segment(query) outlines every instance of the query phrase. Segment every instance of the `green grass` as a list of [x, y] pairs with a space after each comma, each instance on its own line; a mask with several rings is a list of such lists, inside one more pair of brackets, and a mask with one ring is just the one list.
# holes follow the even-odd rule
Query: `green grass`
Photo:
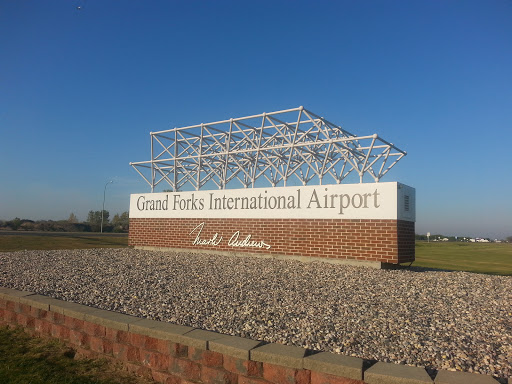
[[0, 382], [6, 384], [44, 383], [61, 384], [90, 384], [94, 383], [101, 384], [125, 384], [149, 383], [149, 381], [134, 376], [120, 369], [105, 360], [94, 360], [86, 359], [74, 360], [74, 351], [58, 341], [28, 336], [22, 329], [9, 329], [5, 327], [0, 327]]
[[[474, 243], [452, 242], [426, 242], [418, 241], [416, 245], [416, 260], [412, 265], [417, 266], [442, 269], [467, 271], [479, 273], [506, 275], [512, 276], [512, 243]], [[5, 252], [23, 250], [45, 250], [99, 248], [116, 248], [128, 246], [128, 236], [116, 237], [105, 234], [98, 236], [77, 233], [64, 236], [52, 235], [0, 235], [0, 252]]]
[[512, 244], [508, 243], [475, 243], [453, 242], [416, 242], [416, 260], [412, 265], [433, 268], [467, 271], [479, 273], [503, 275], [512, 276]]
[[107, 234], [100, 236], [89, 236], [85, 234], [73, 234], [64, 236], [55, 236], [47, 235], [43, 236], [33, 235], [4, 235], [0, 236], [0, 252], [6, 252], [22, 250], [46, 250], [69, 249], [104, 248], [116, 248], [128, 246], [128, 237], [114, 237]]

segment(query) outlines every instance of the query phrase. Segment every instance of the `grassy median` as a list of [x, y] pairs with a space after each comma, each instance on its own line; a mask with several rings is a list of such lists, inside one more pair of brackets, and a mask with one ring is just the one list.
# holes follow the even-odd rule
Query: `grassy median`
[[86, 233], [74, 233], [70, 234], [54, 233], [56, 234], [34, 235], [0, 235], [0, 252], [6, 252], [22, 250], [46, 250], [69, 249], [108, 248], [119, 248], [128, 246], [128, 235], [122, 236], [105, 234], [99, 235], [90, 235]]
[[[512, 275], [512, 243], [476, 243], [454, 242], [425, 242], [421, 241], [416, 243], [416, 260], [412, 265], [432, 268], [467, 271], [479, 273], [506, 275]], [[68, 249], [104, 248], [120, 248], [128, 246], [128, 237], [106, 234], [98, 234], [92, 235], [84, 233], [67, 234], [57, 233], [56, 234], [34, 235], [0, 235], [0, 252], [5, 252], [23, 250], [45, 250]]]
[[476, 243], [454, 242], [417, 242], [416, 247], [416, 260], [412, 265], [432, 268], [467, 271], [478, 273], [503, 275], [512, 276], [512, 243]]

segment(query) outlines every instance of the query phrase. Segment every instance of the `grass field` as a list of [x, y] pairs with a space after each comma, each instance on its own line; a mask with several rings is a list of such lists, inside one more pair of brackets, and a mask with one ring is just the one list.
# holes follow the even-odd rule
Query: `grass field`
[[512, 276], [512, 244], [508, 243], [475, 243], [453, 242], [416, 242], [416, 260], [412, 265], [417, 266], [453, 270], [460, 270], [480, 273], [506, 275]]
[[68, 249], [103, 248], [116, 248], [128, 246], [128, 236], [121, 237], [105, 234], [100, 236], [96, 235], [79, 234], [53, 235], [0, 235], [0, 252], [23, 250], [45, 250]]
[[[512, 243], [474, 243], [452, 242], [421, 242], [416, 242], [416, 260], [412, 266], [417, 266], [453, 270], [460, 270], [480, 273], [506, 275], [512, 276]], [[0, 252], [5, 252], [21, 250], [83, 249], [88, 248], [119, 248], [128, 246], [128, 236], [120, 237], [108, 234], [98, 235], [91, 235], [80, 233], [64, 234], [57, 234], [33, 235], [0, 235]]]
[[74, 351], [58, 341], [31, 337], [20, 329], [11, 330], [6, 327], [0, 327], [0, 382], [5, 384], [10, 383], [21, 383], [84, 384], [138, 384], [153, 382], [132, 375], [124, 371], [104, 360], [92, 360], [88, 359], [74, 360]]

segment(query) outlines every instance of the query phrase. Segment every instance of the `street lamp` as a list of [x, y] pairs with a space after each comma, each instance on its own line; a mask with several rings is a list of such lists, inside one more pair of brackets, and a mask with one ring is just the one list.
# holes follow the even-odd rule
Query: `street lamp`
[[100, 231], [102, 234], [103, 230], [103, 226], [104, 214], [105, 201], [106, 189], [108, 185], [109, 184], [114, 182], [111, 180], [105, 184], [104, 191], [103, 206], [101, 214], [101, 227]]

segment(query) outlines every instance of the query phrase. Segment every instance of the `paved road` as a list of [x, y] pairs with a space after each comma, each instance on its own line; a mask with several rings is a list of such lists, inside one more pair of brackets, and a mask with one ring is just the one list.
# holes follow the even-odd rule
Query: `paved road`
[[129, 235], [126, 233], [109, 233], [87, 232], [62, 232], [40, 231], [0, 231], [0, 236], [10, 235], [19, 236], [38, 236], [61, 237], [126, 237]]

